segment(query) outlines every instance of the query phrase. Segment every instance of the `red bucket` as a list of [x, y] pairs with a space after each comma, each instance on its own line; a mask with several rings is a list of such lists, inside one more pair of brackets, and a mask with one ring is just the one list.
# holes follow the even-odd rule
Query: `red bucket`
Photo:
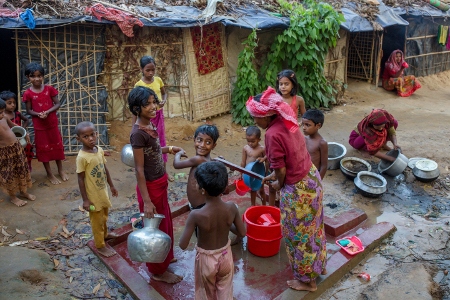
[[[281, 231], [280, 217], [280, 212], [279, 208], [270, 206], [252, 206], [246, 210], [243, 216], [247, 229], [247, 249], [253, 254], [262, 257], [267, 257], [272, 256], [278, 253], [280, 248], [280, 241], [282, 236]], [[258, 219], [265, 214], [270, 214], [276, 223], [272, 225], [262, 225], [258, 224]]]
[[242, 196], [246, 194], [250, 189], [249, 187], [245, 185], [244, 181], [241, 179], [237, 180], [235, 180], [236, 192], [238, 195]]

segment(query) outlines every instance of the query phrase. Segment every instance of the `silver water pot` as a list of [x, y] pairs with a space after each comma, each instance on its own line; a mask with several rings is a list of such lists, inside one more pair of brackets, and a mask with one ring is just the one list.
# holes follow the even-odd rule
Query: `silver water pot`
[[141, 229], [137, 229], [130, 233], [127, 239], [128, 251], [131, 260], [134, 261], [154, 263], [162, 263], [166, 258], [170, 250], [172, 243], [170, 236], [158, 229], [162, 219], [166, 217], [161, 214], [155, 214], [153, 219], [144, 218], [142, 213], [141, 215], [145, 226]]
[[121, 161], [125, 164], [130, 167], [135, 167], [133, 150], [131, 144], [127, 144], [122, 148], [121, 153]]

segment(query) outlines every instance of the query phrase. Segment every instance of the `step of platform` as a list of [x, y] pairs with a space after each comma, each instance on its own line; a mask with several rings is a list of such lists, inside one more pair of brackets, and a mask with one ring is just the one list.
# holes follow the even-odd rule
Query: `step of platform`
[[364, 211], [355, 208], [344, 212], [334, 217], [324, 216], [325, 233], [333, 237], [337, 237], [349, 231], [358, 226], [367, 219], [367, 215]]

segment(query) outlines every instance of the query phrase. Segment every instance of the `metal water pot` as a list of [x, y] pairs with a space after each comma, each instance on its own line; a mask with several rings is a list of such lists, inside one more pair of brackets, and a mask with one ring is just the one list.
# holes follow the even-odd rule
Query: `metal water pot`
[[121, 161], [128, 166], [133, 167], [135, 167], [133, 150], [131, 144], [127, 144], [122, 148], [121, 153]]
[[26, 137], [27, 133], [26, 129], [20, 126], [15, 126], [11, 128], [12, 132], [14, 133], [22, 147], [25, 147], [27, 144]]
[[161, 222], [165, 216], [161, 214], [155, 214], [153, 219], [144, 218], [142, 213], [141, 216], [144, 222], [144, 228], [136, 230], [129, 234], [127, 241], [129, 255], [131, 260], [134, 261], [154, 263], [162, 263], [166, 258], [170, 250], [172, 243], [170, 236], [158, 229]]

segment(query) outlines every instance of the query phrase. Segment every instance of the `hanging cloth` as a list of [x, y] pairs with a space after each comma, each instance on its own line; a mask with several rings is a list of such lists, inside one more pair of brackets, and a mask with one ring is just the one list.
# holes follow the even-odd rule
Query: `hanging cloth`
[[221, 41], [221, 27], [220, 23], [215, 23], [210, 25], [205, 25], [201, 27], [194, 27], [190, 29], [191, 34], [192, 38], [194, 51], [197, 63], [198, 72], [202, 75], [210, 73], [224, 66], [224, 62]]
[[446, 46], [448, 34], [448, 26], [439, 25], [438, 30], [438, 42], [440, 46]]
[[448, 50], [450, 50], [450, 30], [447, 37], [447, 41], [446, 48]]

